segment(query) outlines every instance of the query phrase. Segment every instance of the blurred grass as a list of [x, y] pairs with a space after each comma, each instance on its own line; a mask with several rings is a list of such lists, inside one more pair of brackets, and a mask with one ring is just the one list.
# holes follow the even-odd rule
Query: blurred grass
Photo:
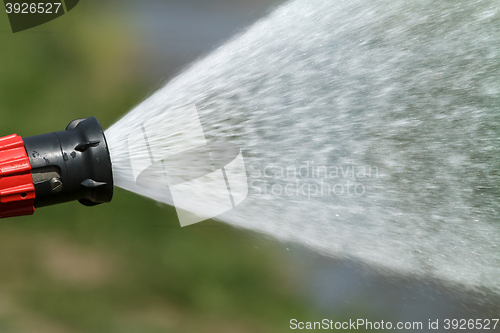
[[[276, 244], [256, 236], [210, 221], [186, 228], [180, 228], [173, 208], [160, 205], [117, 188], [112, 204], [99, 206], [91, 209], [72, 203], [38, 210], [34, 216], [2, 220], [0, 224], [0, 332], [144, 332], [285, 332], [291, 318], [314, 319], [316, 315], [308, 310], [296, 296], [295, 287], [287, 276], [290, 268]], [[115, 15], [103, 5], [82, 1], [77, 9], [59, 19], [40, 27], [17, 34], [11, 34], [5, 14], [0, 16], [0, 135], [17, 134], [27, 136], [63, 129], [71, 119], [96, 116], [106, 128], [147, 95], [150, 86], [156, 86], [141, 75], [140, 34], [127, 30], [126, 16]]]

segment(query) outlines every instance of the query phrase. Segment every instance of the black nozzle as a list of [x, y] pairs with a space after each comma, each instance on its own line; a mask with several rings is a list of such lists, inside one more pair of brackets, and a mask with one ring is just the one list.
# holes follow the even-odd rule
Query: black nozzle
[[42, 207], [77, 200], [84, 205], [91, 206], [111, 201], [113, 194], [113, 182], [112, 165], [106, 140], [101, 126], [96, 118], [92, 118], [74, 120], [67, 126], [66, 130], [31, 137], [23, 138], [26, 150], [31, 163], [33, 182], [35, 189], [35, 207]]

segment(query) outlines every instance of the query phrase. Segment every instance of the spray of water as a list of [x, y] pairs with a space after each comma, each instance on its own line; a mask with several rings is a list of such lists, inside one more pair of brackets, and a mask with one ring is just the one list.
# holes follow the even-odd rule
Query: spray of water
[[[127, 141], [137, 125], [156, 118], [150, 126], [157, 135], [148, 148], [153, 151], [167, 147], [176, 139], [175, 129], [186, 120], [175, 110], [196, 104], [207, 143], [224, 142], [238, 145], [242, 149], [248, 175], [249, 195], [240, 205], [217, 218], [233, 225], [269, 234], [281, 240], [295, 241], [328, 255], [355, 259], [377, 267], [402, 273], [436, 278], [469, 288], [500, 292], [499, 158], [500, 56], [500, 12], [496, 1], [435, 1], [353, 0], [345, 1], [297, 0], [288, 3], [183, 72], [106, 131], [112, 156], [116, 185], [167, 203], [173, 203], [167, 191], [137, 187], [130, 163], [146, 157], [129, 149]], [[199, 189], [215, 196], [217, 189]]]

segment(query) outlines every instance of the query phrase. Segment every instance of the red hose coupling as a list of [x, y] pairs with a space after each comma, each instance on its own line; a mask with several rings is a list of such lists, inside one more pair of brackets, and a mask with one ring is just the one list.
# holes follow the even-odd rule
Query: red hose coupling
[[35, 189], [32, 178], [30, 161], [26, 151], [23, 139], [15, 134], [0, 138], [0, 218], [12, 217], [33, 214], [35, 210], [34, 204], [35, 194]]

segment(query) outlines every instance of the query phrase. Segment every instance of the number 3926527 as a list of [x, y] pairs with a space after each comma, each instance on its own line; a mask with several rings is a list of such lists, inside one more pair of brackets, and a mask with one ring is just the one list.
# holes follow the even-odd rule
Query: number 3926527
[[13, 13], [18, 14], [18, 13], [25, 14], [36, 14], [34, 13], [43, 14], [57, 14], [62, 4], [60, 3], [37, 3], [39, 4], [33, 3], [30, 4], [26, 3], [6, 3], [6, 12], [9, 14]]

